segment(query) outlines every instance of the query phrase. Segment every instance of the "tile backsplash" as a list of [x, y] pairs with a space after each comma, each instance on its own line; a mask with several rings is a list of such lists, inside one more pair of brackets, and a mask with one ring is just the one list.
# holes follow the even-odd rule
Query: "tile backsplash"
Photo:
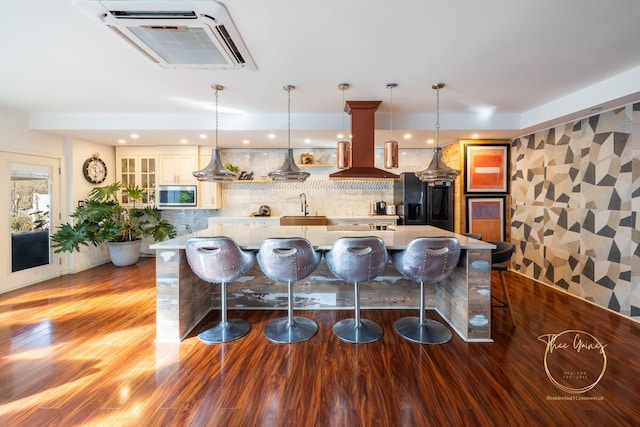
[[[222, 209], [215, 211], [216, 216], [251, 216], [262, 205], [270, 205], [273, 216], [290, 215], [297, 215], [301, 213], [301, 201], [300, 194], [305, 193], [310, 215], [339, 216], [359, 216], [369, 214], [370, 203], [376, 201], [393, 202], [393, 180], [371, 181], [346, 181], [329, 179], [329, 174], [335, 172], [335, 149], [294, 150], [296, 163], [311, 174], [305, 182], [260, 182], [267, 179], [267, 174], [281, 165], [284, 159], [285, 149], [253, 150], [234, 149], [222, 151], [222, 160], [238, 166], [241, 171], [253, 172], [254, 181], [226, 183], [222, 185]], [[392, 170], [393, 173], [409, 172], [424, 168], [431, 161], [432, 149], [401, 149], [400, 168]], [[300, 158], [304, 152], [313, 155], [313, 165], [302, 166]], [[376, 167], [382, 169], [383, 149], [375, 149]]]

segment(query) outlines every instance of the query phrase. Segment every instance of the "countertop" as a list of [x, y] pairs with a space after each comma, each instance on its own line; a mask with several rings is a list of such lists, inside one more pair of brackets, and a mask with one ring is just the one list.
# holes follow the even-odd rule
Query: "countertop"
[[[334, 220], [386, 220], [384, 219], [393, 220], [398, 220], [400, 216], [396, 215], [359, 215], [355, 216], [327, 216], [329, 221]], [[221, 221], [230, 220], [241, 220], [264, 219], [270, 219], [279, 220], [283, 216], [303, 216], [301, 215], [274, 215], [270, 216], [216, 216], [207, 218], [210, 220], [217, 220]]]
[[335, 240], [341, 237], [366, 236], [380, 236], [390, 250], [403, 250], [412, 239], [419, 237], [431, 237], [450, 236], [458, 238], [463, 249], [494, 249], [495, 245], [431, 226], [394, 226], [387, 230], [351, 230], [337, 229], [331, 226], [290, 226], [268, 225], [264, 226], [238, 225], [229, 225], [219, 224], [203, 230], [151, 245], [150, 249], [158, 250], [169, 249], [184, 249], [187, 241], [192, 238], [199, 237], [227, 236], [236, 241], [242, 248], [257, 250], [263, 240], [273, 237], [303, 237], [307, 239], [318, 249], [329, 250]]

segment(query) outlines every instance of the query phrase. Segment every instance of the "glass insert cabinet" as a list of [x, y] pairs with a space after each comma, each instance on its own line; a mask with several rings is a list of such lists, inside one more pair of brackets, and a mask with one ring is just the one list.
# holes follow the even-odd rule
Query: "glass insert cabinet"
[[[157, 160], [157, 156], [155, 148], [135, 147], [116, 147], [116, 175], [124, 187], [131, 185], [139, 185], [144, 191], [143, 203], [149, 205], [154, 205], [156, 202], [156, 180], [157, 172], [156, 168]], [[128, 196], [127, 191], [122, 191], [121, 196], [121, 203], [128, 206], [134, 202]]]

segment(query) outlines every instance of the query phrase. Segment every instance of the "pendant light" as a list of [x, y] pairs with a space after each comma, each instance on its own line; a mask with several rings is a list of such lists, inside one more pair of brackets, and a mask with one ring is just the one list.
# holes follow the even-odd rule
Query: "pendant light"
[[224, 86], [216, 84], [211, 86], [215, 91], [215, 117], [216, 121], [215, 126], [215, 147], [212, 151], [211, 159], [208, 165], [203, 169], [193, 172], [193, 176], [199, 181], [219, 182], [232, 181], [237, 178], [237, 174], [233, 173], [223, 166], [218, 147], [218, 92], [224, 90]]
[[460, 170], [450, 168], [444, 161], [441, 150], [439, 146], [439, 130], [440, 126], [439, 119], [439, 91], [446, 85], [443, 83], [437, 83], [432, 85], [432, 89], [436, 89], [437, 95], [436, 133], [436, 146], [434, 150], [432, 161], [427, 168], [416, 172], [415, 175], [422, 181], [434, 183], [435, 182], [453, 182], [460, 174]]
[[[351, 167], [351, 143], [347, 140], [340, 140], [337, 144], [337, 169], [347, 169]], [[343, 108], [342, 117], [342, 122], [343, 134], [346, 134], [344, 123], [345, 111], [344, 113], [345, 99], [345, 91], [349, 89], [350, 85], [346, 83], [342, 83], [337, 86], [342, 92], [342, 104]]]
[[270, 173], [268, 175], [273, 181], [287, 181], [291, 182], [296, 181], [305, 181], [310, 174], [310, 173], [303, 171], [296, 165], [291, 147], [291, 91], [295, 89], [295, 86], [290, 85], [286, 85], [282, 88], [288, 92], [288, 146], [284, 162], [281, 167]]
[[384, 168], [391, 169], [398, 168], [399, 159], [398, 158], [398, 152], [399, 150], [397, 141], [393, 140], [393, 97], [392, 93], [394, 88], [397, 87], [397, 83], [390, 83], [386, 85], [386, 88], [390, 90], [390, 104], [391, 108], [390, 121], [390, 133], [392, 139], [384, 143]]

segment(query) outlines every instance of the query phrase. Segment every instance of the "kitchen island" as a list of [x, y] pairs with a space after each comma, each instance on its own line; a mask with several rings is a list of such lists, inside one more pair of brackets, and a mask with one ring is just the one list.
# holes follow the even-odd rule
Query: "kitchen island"
[[[390, 250], [403, 250], [412, 239], [419, 237], [451, 236], [459, 238], [462, 250], [459, 263], [452, 275], [435, 286], [435, 292], [427, 298], [427, 308], [435, 309], [459, 336], [469, 342], [491, 342], [491, 251], [494, 245], [430, 226], [396, 226], [386, 230], [369, 230], [362, 227], [335, 226], [262, 226], [214, 225], [204, 230], [152, 245], [150, 248], [156, 251], [156, 340], [160, 342], [178, 342], [186, 337], [191, 331], [216, 304], [219, 287], [202, 281], [193, 274], [187, 262], [184, 248], [189, 238], [202, 237], [227, 236], [235, 240], [243, 249], [258, 250], [262, 241], [271, 237], [305, 237], [319, 250], [329, 250], [336, 239], [346, 236], [380, 236]], [[382, 278], [376, 279], [379, 286], [390, 291], [402, 285], [417, 289], [419, 285], [405, 279], [390, 265]], [[304, 286], [311, 291], [327, 283], [340, 285], [352, 292], [352, 285], [341, 282], [327, 272], [323, 261], [318, 270], [325, 270], [325, 274], [311, 275]], [[256, 264], [245, 276], [237, 280], [251, 293], [251, 287], [273, 282], [261, 273]], [[235, 306], [245, 309], [265, 307], [253, 306], [245, 300], [244, 304]], [[418, 300], [406, 308], [418, 308]], [[388, 330], [394, 328], [389, 324]]]

